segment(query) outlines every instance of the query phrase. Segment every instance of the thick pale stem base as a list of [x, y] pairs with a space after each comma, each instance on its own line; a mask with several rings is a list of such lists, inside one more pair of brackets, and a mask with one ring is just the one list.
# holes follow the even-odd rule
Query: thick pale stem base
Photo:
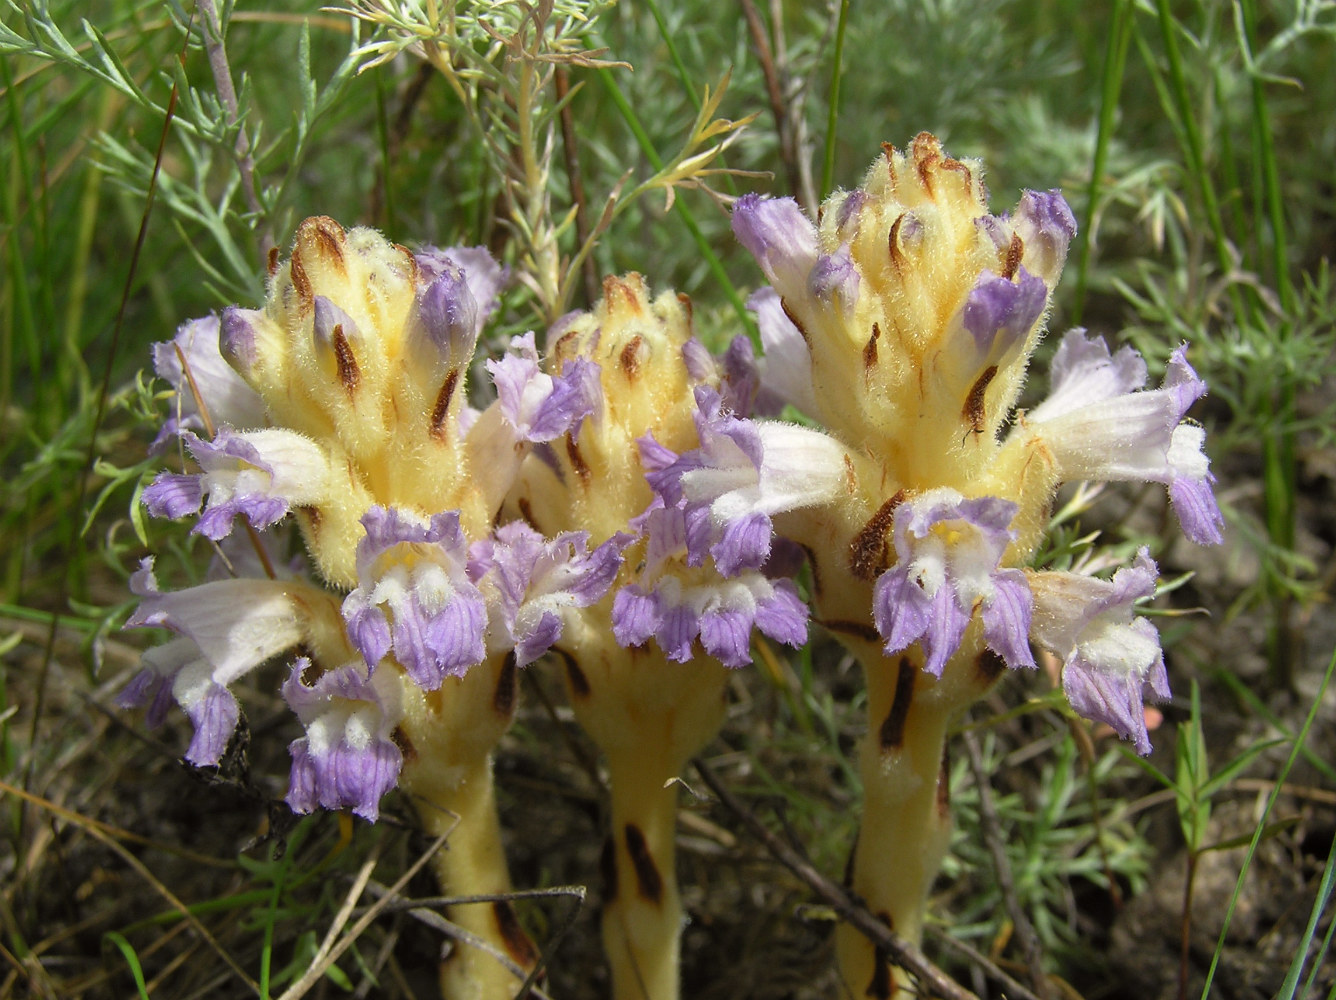
[[681, 763], [650, 759], [657, 756], [647, 746], [644, 757], [625, 753], [620, 760], [609, 759], [612, 792], [611, 826], [603, 863], [607, 897], [602, 920], [604, 945], [612, 973], [614, 1000], [674, 1000], [678, 997], [680, 936], [684, 917], [675, 874], [675, 837], [678, 790], [675, 784], [665, 788], [664, 783], [679, 773]]
[[676, 1000], [679, 995], [679, 947], [684, 917], [675, 872], [676, 785], [664, 785], [680, 774], [688, 759], [708, 743], [723, 722], [727, 669], [705, 657], [684, 664], [668, 663], [656, 648], [623, 649], [609, 644], [588, 644], [586, 657], [566, 663], [568, 688], [577, 718], [606, 755], [610, 774], [611, 826], [602, 864], [605, 889], [603, 936], [612, 978], [612, 1000]]
[[[863, 820], [853, 858], [851, 889], [897, 934], [913, 944], [920, 943], [927, 896], [950, 842], [950, 816], [944, 754], [949, 721], [958, 702], [922, 671], [916, 661], [904, 656], [897, 661], [883, 658], [865, 664], [869, 696], [869, 727], [860, 747], [860, 771], [864, 789]], [[860, 934], [846, 925], [837, 930], [837, 953], [840, 972], [851, 997], [909, 1000], [908, 979]]]
[[[425, 694], [410, 690], [402, 732], [409, 745], [401, 784], [413, 795], [426, 832], [436, 836], [448, 833], [446, 845], [432, 862], [442, 891], [449, 896], [499, 896], [512, 891], [496, 808], [490, 754], [508, 726], [514, 710], [515, 672], [513, 660], [494, 659], [478, 666], [462, 679], [448, 678], [441, 690]], [[500, 900], [451, 906], [447, 917], [480, 943], [457, 942], [441, 969], [442, 996], [447, 1000], [511, 1000], [538, 959], [537, 949], [522, 929], [509, 902]]]

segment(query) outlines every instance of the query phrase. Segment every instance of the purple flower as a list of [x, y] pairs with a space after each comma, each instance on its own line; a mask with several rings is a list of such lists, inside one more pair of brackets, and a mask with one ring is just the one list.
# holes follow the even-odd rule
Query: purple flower
[[1024, 249], [1024, 259], [1031, 271], [1040, 274], [1050, 285], [1055, 284], [1063, 266], [1070, 243], [1077, 233], [1076, 220], [1060, 190], [1053, 189], [1045, 192], [1029, 190], [1024, 192], [1013, 217], [1014, 233], [1021, 238]]
[[488, 614], [482, 595], [467, 573], [467, 543], [460, 526], [458, 510], [435, 514], [428, 525], [402, 509], [373, 506], [361, 520], [367, 532], [357, 549], [358, 586], [345, 598], [342, 611], [351, 640], [372, 671], [391, 652], [417, 685], [427, 691], [439, 688], [445, 675], [461, 676], [485, 657], [484, 636]]
[[239, 708], [228, 688], [231, 683], [277, 654], [296, 645], [303, 638], [301, 606], [291, 595], [301, 585], [286, 581], [258, 579], [225, 579], [169, 593], [160, 592], [153, 570], [153, 559], [147, 558], [131, 579], [131, 590], [142, 599], [125, 627], [163, 627], [176, 633], [179, 637], [144, 654], [144, 667], [118, 698], [123, 708], [148, 704], [150, 726], [162, 722], [170, 695], [188, 715], [196, 729], [185, 759], [198, 766], [217, 764], [239, 719]]
[[850, 248], [846, 243], [832, 254], [822, 254], [818, 256], [808, 278], [808, 291], [820, 301], [837, 303], [843, 315], [849, 317], [856, 306], [860, 284], [860, 277], [851, 255]]
[[816, 228], [792, 198], [769, 199], [748, 193], [737, 200], [731, 221], [734, 234], [757, 261], [771, 283], [785, 296], [799, 295], [807, 290], [808, 279], [817, 261]]
[[211, 315], [182, 324], [171, 341], [153, 344], [154, 371], [177, 391], [171, 402], [172, 412], [149, 449], [152, 454], [161, 454], [170, 438], [184, 430], [205, 431], [205, 425], [199, 407], [201, 401], [213, 426], [227, 425], [240, 428], [258, 428], [266, 424], [266, 410], [262, 399], [222, 357], [219, 346], [220, 324], [216, 316]]
[[1087, 338], [1080, 329], [1066, 334], [1053, 361], [1053, 387], [1049, 399], [1026, 415], [1025, 424], [1042, 439], [1055, 456], [1064, 477], [1070, 480], [1140, 481], [1165, 483], [1184, 533], [1197, 544], [1219, 544], [1223, 519], [1210, 486], [1214, 481], [1204, 449], [1204, 430], [1183, 420], [1186, 411], [1207, 389], [1185, 359], [1186, 346], [1172, 353], [1163, 384], [1159, 390], [1140, 390], [1146, 379], [1145, 365], [1134, 351], [1125, 347], [1112, 357], [1102, 338]]
[[987, 272], [982, 274], [967, 298], [962, 317], [964, 327], [972, 335], [978, 360], [974, 366], [976, 370], [990, 364], [998, 364], [1015, 348], [1021, 347], [1045, 309], [1048, 292], [1047, 285], [1038, 277], [1020, 266], [1015, 281]]
[[521, 440], [532, 442], [551, 441], [576, 428], [583, 419], [601, 407], [602, 396], [598, 364], [580, 357], [568, 364], [561, 375], [553, 376], [540, 371], [533, 332], [512, 339], [509, 352], [499, 360], [488, 360], [487, 365], [497, 389], [502, 414]]
[[402, 716], [396, 685], [391, 674], [368, 675], [366, 664], [351, 664], [323, 674], [309, 687], [301, 678], [311, 665], [306, 656], [297, 659], [281, 692], [304, 726], [306, 735], [290, 743], [289, 749], [293, 759], [287, 802], [296, 813], [309, 813], [318, 806], [329, 809], [351, 808], [354, 813], [373, 822], [378, 818], [380, 798], [396, 785], [402, 762], [402, 754], [390, 735]]
[[817, 431], [784, 423], [743, 420], [726, 411], [717, 392], [707, 387], [696, 389], [698, 447], [677, 457], [672, 463], [647, 472], [647, 481], [668, 507], [683, 506], [688, 565], [701, 565], [708, 553], [721, 573], [729, 577], [744, 569], [759, 568], [770, 553], [771, 515], [830, 501], [838, 492], [845, 479], [844, 451], [836, 441]]
[[143, 502], [153, 516], [178, 518], [205, 508], [192, 531], [216, 541], [230, 534], [234, 517], [241, 515], [261, 530], [281, 520], [292, 507], [316, 503], [327, 496], [329, 467], [327, 455], [318, 445], [294, 431], [276, 429], [236, 432], [224, 426], [211, 442], [186, 432], [181, 435], [192, 455], [204, 471], [199, 474], [185, 475], [162, 472], [143, 492]]
[[684, 662], [693, 657], [693, 646], [697, 638], [705, 651], [728, 667], [741, 667], [750, 662], [750, 634], [754, 627], [777, 642], [797, 647], [806, 642], [808, 611], [791, 580], [770, 580], [757, 572], [746, 572], [732, 579], [697, 585], [685, 585], [674, 575], [664, 575], [650, 590], [640, 585], [625, 586], [615, 594], [613, 606], [613, 633], [619, 644], [628, 647], [641, 645], [653, 637], [669, 660]]
[[1014, 534], [1009, 527], [1018, 505], [995, 497], [967, 498], [944, 486], [904, 502], [895, 512], [893, 534], [897, 563], [877, 580], [874, 591], [874, 619], [888, 655], [903, 650], [916, 641], [922, 645], [926, 671], [940, 677], [946, 662], [957, 650], [977, 605], [982, 610], [984, 642], [1012, 668], [1035, 666], [1027, 641], [1033, 604], [1023, 571], [998, 567], [1000, 561]]
[[764, 355], [760, 365], [760, 387], [754, 403], [754, 413], [764, 416], [777, 415], [785, 404], [791, 404], [804, 413], [815, 416], [819, 411], [812, 383], [811, 355], [801, 333], [784, 311], [779, 294], [773, 288], [765, 287], [754, 293], [748, 300], [748, 308], [756, 314]]
[[1151, 747], [1144, 718], [1144, 698], [1147, 688], [1157, 699], [1169, 698], [1170, 691], [1158, 634], [1151, 622], [1134, 614], [1135, 602], [1154, 596], [1157, 568], [1145, 548], [1140, 549], [1132, 566], [1119, 569], [1110, 582], [1079, 573], [1035, 572], [1028, 574], [1034, 598], [1033, 638], [1063, 660], [1062, 686], [1073, 708], [1085, 718], [1109, 724], [1125, 738], [1132, 740], [1139, 754], [1149, 754]]
[[589, 552], [587, 532], [565, 532], [550, 541], [524, 523], [516, 520], [496, 530], [490, 538], [475, 544], [470, 550], [470, 573], [484, 587], [493, 587], [499, 598], [489, 605], [494, 615], [488, 638], [491, 649], [514, 648], [517, 665], [522, 667], [544, 655], [562, 636], [567, 614], [596, 603], [607, 593], [621, 565], [621, 551], [634, 537], [621, 532]]

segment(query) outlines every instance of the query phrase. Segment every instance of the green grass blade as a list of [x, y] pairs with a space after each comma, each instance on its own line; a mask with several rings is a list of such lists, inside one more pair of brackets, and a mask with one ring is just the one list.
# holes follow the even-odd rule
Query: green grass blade
[[[1336, 885], [1336, 837], [1330, 847], [1319, 889], [1312, 908], [1309, 921], [1301, 938], [1281, 989], [1276, 996], [1276, 1000], [1293, 1000], [1297, 985], [1318, 927], [1330, 901], [1333, 889]], [[1323, 946], [1316, 958], [1313, 970], [1304, 991], [1306, 995], [1312, 979], [1322, 964], [1322, 958], [1330, 941], [1332, 927], [1336, 926], [1336, 921], [1331, 921]]]
[[1133, 26], [1132, 0], [1120, 0], [1115, 5], [1109, 32], [1101, 83], [1099, 118], [1089, 180], [1085, 215], [1079, 236], [1078, 260], [1072, 322], [1079, 327], [1084, 307], [1092, 248], [1093, 228], [1101, 186], [1107, 163], [1109, 146], [1114, 129]]
[[104, 940], [110, 941], [121, 953], [125, 960], [133, 977], [139, 997], [143, 1000], [149, 1000], [146, 984], [142, 969], [135, 950], [123, 935], [114, 931], [104, 933]]
[[1336, 649], [1334, 649], [1319, 687], [1313, 696], [1310, 710], [1294, 741], [1293, 749], [1275, 777], [1273, 786], [1248, 848], [1224, 917], [1217, 942], [1201, 993], [1201, 1000], [1208, 1000], [1211, 988], [1243, 886], [1257, 848], [1276, 802], [1281, 794], [1289, 774], [1301, 753], [1324, 701], [1324, 696], [1336, 671]]
[[838, 127], [838, 113], [843, 63], [843, 55], [850, 0], [841, 0], [838, 18], [831, 69], [821, 183], [819, 195], [823, 199], [831, 192], [834, 181], [836, 142]]

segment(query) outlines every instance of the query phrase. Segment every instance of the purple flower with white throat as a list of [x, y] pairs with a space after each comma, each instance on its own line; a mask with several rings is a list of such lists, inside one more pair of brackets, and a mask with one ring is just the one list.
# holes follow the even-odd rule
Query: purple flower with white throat
[[995, 497], [966, 498], [956, 491], [943, 486], [901, 503], [894, 515], [893, 538], [897, 561], [875, 582], [873, 616], [889, 656], [918, 641], [923, 648], [926, 672], [940, 677], [946, 662], [957, 650], [977, 606], [982, 612], [984, 642], [1011, 668], [1035, 666], [1027, 641], [1033, 601], [1023, 571], [999, 566], [1000, 560], [1015, 534], [1009, 527], [1018, 505]]
[[1035, 640], [1063, 660], [1062, 684], [1070, 704], [1083, 717], [1110, 725], [1145, 756], [1151, 748], [1145, 722], [1144, 700], [1147, 689], [1156, 699], [1167, 699], [1170, 693], [1158, 632], [1148, 620], [1135, 614], [1135, 603], [1153, 597], [1158, 569], [1145, 548], [1140, 549], [1132, 566], [1119, 569], [1110, 582], [1085, 574], [1062, 572], [1030, 572], [1029, 578], [1034, 600], [1032, 631]]
[[391, 652], [417, 685], [427, 691], [438, 689], [446, 675], [461, 676], [485, 657], [484, 635], [488, 618], [484, 598], [467, 572], [468, 548], [457, 511], [438, 512], [427, 524], [402, 509], [373, 506], [361, 520], [367, 532], [357, 549], [358, 586], [344, 599], [343, 614], [351, 640], [372, 670]]
[[601, 407], [602, 395], [598, 364], [578, 357], [559, 375], [553, 376], [540, 370], [533, 332], [512, 339], [509, 351], [500, 359], [487, 361], [487, 368], [496, 386], [502, 414], [515, 431], [519, 440], [534, 442], [551, 441], [576, 428], [583, 419]]
[[402, 753], [391, 736], [402, 715], [398, 685], [387, 672], [369, 675], [365, 663], [352, 663], [320, 675], [311, 686], [303, 682], [303, 675], [312, 667], [309, 658], [298, 657], [281, 692], [305, 728], [305, 736], [290, 743], [289, 749], [293, 759], [287, 802], [294, 812], [305, 814], [319, 807], [336, 810], [348, 808], [373, 823], [378, 817], [380, 799], [396, 785], [402, 762]]
[[729, 667], [742, 667], [750, 662], [750, 638], [753, 627], [778, 642], [797, 647], [806, 642], [808, 611], [790, 579], [771, 580], [756, 572], [745, 572], [734, 578], [702, 585], [685, 585], [677, 576], [663, 575], [651, 589], [638, 585], [625, 586], [615, 594], [613, 606], [613, 633], [619, 644], [626, 647], [638, 646], [654, 638], [669, 660], [684, 662], [693, 657], [693, 645], [698, 638], [704, 651]]
[[1161, 389], [1145, 391], [1146, 369], [1139, 355], [1127, 347], [1112, 356], [1102, 338], [1087, 338], [1082, 330], [1073, 330], [1065, 336], [1052, 362], [1053, 386], [1049, 399], [1025, 415], [1024, 426], [1043, 440], [1056, 458], [1063, 477], [1069, 480], [1139, 481], [1164, 483], [1186, 536], [1201, 545], [1222, 542], [1223, 519], [1210, 486], [1214, 481], [1204, 449], [1204, 430], [1183, 420], [1187, 410], [1207, 389], [1185, 358], [1186, 347], [1179, 347], [1171, 355]]
[[756, 314], [764, 355], [758, 364], [760, 388], [755, 397], [754, 412], [762, 416], [778, 415], [785, 404], [791, 404], [805, 414], [816, 415], [819, 411], [812, 383], [811, 357], [802, 334], [784, 311], [779, 293], [769, 286], [754, 292], [747, 302], [748, 308]]
[[633, 537], [622, 532], [590, 551], [587, 532], [566, 532], [549, 541], [525, 523], [518, 521], [499, 527], [490, 538], [474, 544], [470, 551], [471, 574], [483, 588], [494, 587], [498, 600], [489, 603], [493, 620], [489, 632], [489, 646], [514, 649], [518, 666], [525, 666], [547, 652], [562, 637], [568, 614], [598, 602], [609, 590], [621, 565], [621, 551]]
[[125, 627], [166, 627], [179, 637], [144, 654], [144, 667], [117, 699], [123, 708], [149, 704], [149, 724], [158, 724], [165, 715], [169, 695], [182, 707], [196, 728], [185, 759], [198, 766], [217, 764], [239, 720], [239, 707], [228, 686], [278, 653], [294, 647], [303, 637], [300, 605], [292, 599], [293, 582], [261, 579], [233, 579], [214, 581], [168, 594], [159, 590], [151, 558], [146, 558], [131, 579], [131, 590], [142, 599]]
[[161, 454], [169, 440], [183, 430], [201, 432], [207, 430], [198, 404], [202, 402], [212, 426], [228, 425], [240, 428], [259, 428], [266, 424], [266, 410], [262, 399], [222, 357], [219, 346], [220, 324], [217, 316], [212, 315], [187, 322], [178, 329], [172, 341], [153, 344], [154, 371], [177, 391], [171, 402], [171, 413], [150, 448], [150, 454]]
[[769, 556], [773, 514], [828, 502], [837, 495], [845, 479], [845, 451], [836, 441], [817, 431], [795, 425], [740, 419], [722, 408], [720, 395], [708, 386], [696, 389], [698, 447], [677, 457], [670, 465], [656, 460], [646, 479], [668, 507], [684, 505], [689, 566], [701, 565], [708, 553], [725, 576], [760, 567]]
[[280, 521], [293, 507], [314, 504], [328, 497], [329, 460], [323, 448], [298, 433], [278, 428], [239, 432], [223, 427], [212, 441], [206, 441], [188, 432], [181, 434], [190, 452], [204, 471], [198, 474], [161, 473], [143, 492], [143, 503], [155, 517], [178, 518], [204, 509], [192, 531], [216, 541], [229, 536], [235, 516], [242, 515], [258, 530]]

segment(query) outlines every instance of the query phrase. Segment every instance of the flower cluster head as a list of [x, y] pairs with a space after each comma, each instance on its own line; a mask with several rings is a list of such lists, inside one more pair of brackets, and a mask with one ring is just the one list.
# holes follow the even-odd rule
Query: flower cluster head
[[[887, 146], [858, 189], [831, 195], [814, 224], [791, 199], [744, 196], [735, 205], [732, 228], [771, 283], [752, 297], [767, 358], [738, 358], [759, 417], [722, 412], [716, 397], [700, 395], [701, 444], [664, 469], [655, 488], [667, 499], [682, 497], [688, 514], [688, 546], [743, 560], [765, 551], [769, 528], [806, 548], [814, 563], [814, 607], [827, 624], [867, 658], [912, 653], [929, 677], [969, 701], [978, 694], [970, 676], [990, 683], [997, 669], [979, 669], [979, 657], [1012, 668], [1033, 666], [1032, 640], [1065, 658], [1064, 686], [1074, 707], [1148, 748], [1139, 708], [1143, 687], [1162, 697], [1168, 689], [1154, 627], [1131, 616], [1131, 596], [1147, 598], [1155, 567], [1146, 556], [1108, 582], [1072, 574], [1027, 575], [1022, 569], [1038, 547], [1056, 490], [1063, 482], [1089, 479], [1164, 483], [1186, 536], [1199, 543], [1219, 542], [1222, 520], [1212, 492], [1203, 431], [1184, 416], [1206, 388], [1178, 349], [1160, 389], [1145, 390], [1146, 364], [1128, 347], [1112, 355], [1102, 341], [1077, 330], [1063, 337], [1053, 362], [1050, 398], [1027, 413], [1017, 409], [1030, 359], [1041, 338], [1053, 291], [1077, 228], [1061, 193], [1025, 191], [1013, 212], [991, 214], [979, 162], [950, 158], [926, 132], [901, 151]], [[786, 404], [798, 408], [823, 429], [768, 419]], [[1106, 606], [1099, 612], [1054, 595], [1080, 592]], [[1110, 635], [1137, 639], [1137, 653], [1121, 653]]]
[[[493, 656], [524, 667], [561, 643], [589, 654], [607, 642], [633, 648], [654, 641], [668, 659], [685, 660], [702, 651], [733, 667], [749, 662], [752, 630], [795, 645], [805, 640], [807, 612], [791, 579], [763, 572], [770, 528], [747, 544], [706, 555], [688, 538], [686, 501], [665, 502], [652, 487], [652, 474], [712, 433], [698, 420], [696, 393], [731, 392], [727, 369], [691, 333], [689, 304], [668, 293], [653, 301], [639, 276], [608, 280], [603, 301], [593, 313], [570, 315], [548, 334], [551, 357], [543, 359], [530, 332], [483, 362], [476, 352], [507, 275], [482, 248], [406, 250], [365, 229], [345, 230], [326, 217], [302, 223], [289, 259], [274, 266], [266, 304], [188, 323], [154, 354], [158, 373], [175, 388], [173, 412], [154, 447], [163, 452], [177, 439], [188, 471], [161, 473], [143, 494], [154, 516], [193, 519], [192, 530], [230, 552], [217, 579], [173, 593], [161, 593], [149, 559], [132, 582], [141, 602], [129, 625], [168, 628], [177, 637], [146, 654], [143, 670], [121, 697], [124, 705], [148, 705], [155, 724], [175, 701], [196, 726], [187, 759], [198, 765], [218, 764], [241, 718], [235, 684], [270, 659], [287, 656], [290, 674], [280, 691], [307, 734], [293, 742], [288, 802], [295, 809], [348, 808], [371, 819], [404, 766], [399, 731], [421, 692], [438, 692]], [[285, 523], [298, 524], [307, 556], [296, 567], [281, 567], [273, 552]], [[469, 377], [486, 372], [491, 392], [469, 392]]]

